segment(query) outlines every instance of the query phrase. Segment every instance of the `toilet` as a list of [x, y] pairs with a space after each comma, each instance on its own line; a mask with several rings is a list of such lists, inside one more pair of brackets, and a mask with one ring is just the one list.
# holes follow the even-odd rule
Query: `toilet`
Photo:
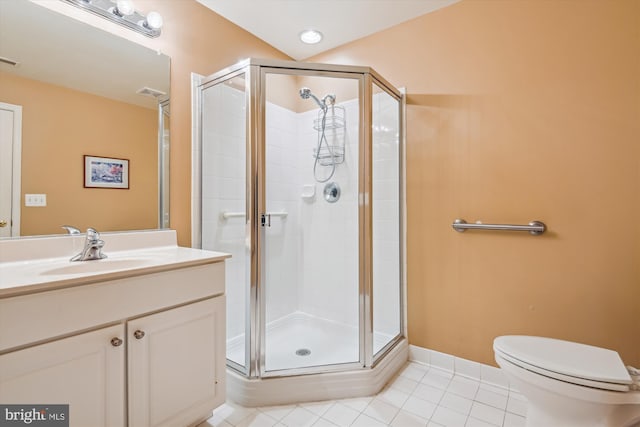
[[510, 382], [529, 401], [526, 425], [530, 427], [623, 427], [640, 426], [640, 379], [636, 374], [632, 377], [616, 351], [566, 341], [534, 336], [501, 336], [496, 338], [493, 345], [496, 361]]

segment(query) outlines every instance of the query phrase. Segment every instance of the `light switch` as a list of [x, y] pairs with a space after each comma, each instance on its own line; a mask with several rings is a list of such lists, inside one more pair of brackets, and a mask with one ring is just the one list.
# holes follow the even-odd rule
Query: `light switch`
[[25, 206], [30, 207], [43, 207], [47, 205], [46, 202], [46, 194], [25, 194]]

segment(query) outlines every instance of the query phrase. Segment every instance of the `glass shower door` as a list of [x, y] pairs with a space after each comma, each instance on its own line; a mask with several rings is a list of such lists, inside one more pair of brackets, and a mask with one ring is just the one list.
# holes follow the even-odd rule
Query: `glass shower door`
[[265, 88], [264, 119], [265, 134], [262, 159], [264, 177], [262, 194], [261, 229], [262, 267], [260, 290], [264, 301], [262, 365], [263, 374], [297, 370], [303, 373], [305, 368], [321, 365], [324, 370], [336, 369], [333, 365], [361, 362], [360, 317], [359, 206], [359, 79], [283, 74], [273, 70], [263, 72], [263, 84]]
[[225, 276], [227, 307], [226, 312], [227, 358], [237, 370], [247, 373], [249, 364], [248, 337], [248, 320], [250, 277], [250, 265], [251, 261], [247, 236], [248, 224], [246, 214], [247, 207], [246, 176], [247, 143], [246, 132], [246, 83], [245, 74], [241, 73], [218, 81], [202, 89], [202, 116], [208, 118], [202, 122], [202, 214], [201, 237], [202, 248], [230, 253], [233, 257], [226, 261], [226, 272]]
[[402, 334], [401, 309], [402, 300], [401, 253], [401, 190], [400, 99], [392, 95], [374, 81], [372, 85], [372, 120], [371, 125], [372, 147], [372, 276], [373, 322], [373, 355], [377, 355]]

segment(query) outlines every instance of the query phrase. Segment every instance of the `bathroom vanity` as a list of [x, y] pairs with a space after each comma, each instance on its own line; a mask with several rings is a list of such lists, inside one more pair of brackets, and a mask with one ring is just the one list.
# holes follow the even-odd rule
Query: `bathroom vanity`
[[0, 402], [4, 404], [69, 404], [70, 426], [192, 426], [208, 417], [212, 410], [225, 401], [225, 331], [224, 260], [230, 255], [214, 252], [178, 247], [174, 230], [104, 234], [106, 260], [73, 262], [68, 261], [82, 244], [83, 236], [66, 236], [0, 241]]

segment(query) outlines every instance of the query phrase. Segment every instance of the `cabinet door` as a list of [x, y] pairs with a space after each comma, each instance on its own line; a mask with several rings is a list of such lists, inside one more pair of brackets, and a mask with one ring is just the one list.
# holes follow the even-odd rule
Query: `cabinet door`
[[225, 402], [225, 297], [221, 296], [132, 320], [128, 324], [129, 425], [137, 427], [154, 426], [185, 426], [207, 418], [214, 408]]
[[77, 335], [5, 354], [0, 356], [0, 401], [4, 404], [69, 404], [69, 426], [83, 427], [126, 426], [125, 407], [125, 366], [124, 325], [117, 325]]

